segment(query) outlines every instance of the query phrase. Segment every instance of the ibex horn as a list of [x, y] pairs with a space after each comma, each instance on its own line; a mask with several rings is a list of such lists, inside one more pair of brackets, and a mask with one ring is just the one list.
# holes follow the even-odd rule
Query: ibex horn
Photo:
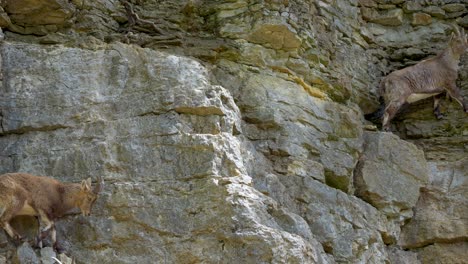
[[454, 30], [454, 31], [458, 37], [459, 36], [461, 35], [460, 32], [460, 31], [458, 27], [458, 26], [452, 24], [452, 26]]
[[102, 177], [100, 176], [98, 176], [98, 181], [93, 191], [96, 194], [98, 194], [103, 190], [104, 186], [104, 181]]

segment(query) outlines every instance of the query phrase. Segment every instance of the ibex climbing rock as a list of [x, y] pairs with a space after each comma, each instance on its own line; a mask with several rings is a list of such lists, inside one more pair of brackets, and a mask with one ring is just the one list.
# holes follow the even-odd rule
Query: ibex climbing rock
[[404, 104], [411, 103], [433, 96], [434, 96], [434, 113], [439, 120], [442, 116], [439, 109], [439, 99], [438, 95], [444, 92], [461, 104], [464, 109], [468, 114], [468, 106], [460, 94], [460, 90], [456, 85], [458, 66], [461, 56], [468, 48], [467, 38], [463, 29], [461, 31], [455, 26], [447, 47], [436, 56], [422, 61], [412, 66], [392, 72], [381, 81], [379, 89], [379, 94], [381, 98], [381, 108], [373, 113], [366, 115], [366, 119], [370, 119], [381, 118], [383, 113], [382, 126], [383, 130], [390, 131], [390, 122], [394, 117], [398, 111]]
[[18, 241], [22, 239], [20, 235], [12, 228], [9, 222], [15, 216], [23, 215], [36, 216], [39, 220], [39, 232], [36, 243], [42, 247], [42, 240], [47, 237], [50, 230], [54, 249], [60, 252], [62, 250], [56, 240], [55, 221], [68, 213], [75, 208], [79, 208], [84, 216], [88, 216], [94, 203], [103, 187], [104, 183], [101, 177], [98, 177], [98, 182], [93, 190], [91, 186], [91, 179], [84, 180], [80, 183], [62, 183], [52, 178], [21, 173], [0, 174], [0, 224], [10, 237]]

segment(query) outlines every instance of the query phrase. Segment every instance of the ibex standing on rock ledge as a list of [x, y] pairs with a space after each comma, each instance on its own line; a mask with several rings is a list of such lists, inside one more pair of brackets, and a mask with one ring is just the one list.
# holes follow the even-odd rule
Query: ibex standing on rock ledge
[[379, 89], [382, 104], [380, 109], [373, 113], [366, 115], [366, 119], [380, 118], [383, 114], [382, 126], [385, 131], [390, 130], [390, 122], [402, 106], [407, 103], [412, 103], [429, 97], [434, 96], [434, 113], [439, 120], [442, 116], [439, 109], [439, 99], [435, 96], [446, 91], [449, 96], [453, 98], [462, 105], [464, 111], [468, 113], [468, 105], [464, 101], [456, 84], [457, 74], [460, 57], [468, 47], [467, 38], [463, 29], [461, 31], [454, 25], [455, 31], [452, 35], [447, 48], [436, 56], [422, 61], [412, 66], [392, 72], [381, 81]]
[[27, 215], [39, 217], [40, 224], [46, 226], [41, 229], [37, 238], [38, 245], [42, 245], [42, 240], [48, 236], [49, 231], [52, 232], [51, 236], [54, 248], [58, 251], [62, 251], [56, 240], [55, 221], [62, 217], [75, 208], [79, 208], [83, 215], [89, 215], [92, 207], [99, 193], [102, 189], [104, 184], [101, 177], [98, 178], [99, 181], [93, 190], [91, 187], [91, 179], [84, 180], [80, 183], [62, 183], [50, 177], [44, 177], [21, 173], [11, 173], [0, 175], [0, 224], [7, 233], [14, 239], [20, 241], [21, 237], [11, 226], [9, 222], [13, 217], [21, 215]]

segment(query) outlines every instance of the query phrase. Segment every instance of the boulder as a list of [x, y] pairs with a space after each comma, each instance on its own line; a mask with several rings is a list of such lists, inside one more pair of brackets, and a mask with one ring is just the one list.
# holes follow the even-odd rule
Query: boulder
[[429, 173], [428, 166], [423, 152], [414, 145], [400, 139], [396, 136], [390, 133], [372, 132], [364, 132], [364, 150], [355, 173], [355, 180], [356, 194], [363, 199], [382, 211], [388, 216], [402, 221], [412, 216], [412, 210], [419, 198], [420, 188], [426, 185], [428, 181]]

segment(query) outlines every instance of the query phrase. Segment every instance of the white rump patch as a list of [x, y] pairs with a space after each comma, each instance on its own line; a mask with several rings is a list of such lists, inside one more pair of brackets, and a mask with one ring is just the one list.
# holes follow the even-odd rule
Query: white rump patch
[[431, 97], [440, 93], [415, 93], [408, 96], [409, 97], [405, 100], [409, 103], [413, 103], [417, 101], [425, 99], [429, 97]]

